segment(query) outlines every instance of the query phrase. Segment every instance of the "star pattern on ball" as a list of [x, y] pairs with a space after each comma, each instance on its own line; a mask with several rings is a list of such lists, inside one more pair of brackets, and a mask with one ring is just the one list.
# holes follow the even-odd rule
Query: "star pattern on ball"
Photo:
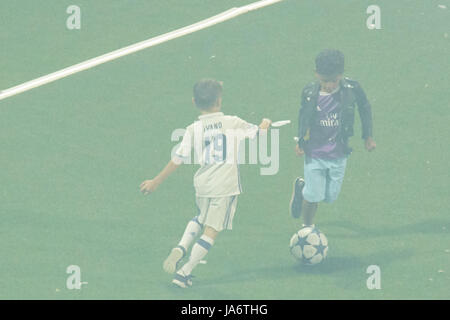
[[318, 253], [322, 254], [322, 257], [324, 252], [324, 251], [326, 247], [326, 246], [323, 245], [321, 241], [320, 244], [315, 246], [315, 247], [317, 250], [316, 254], [320, 254]]
[[315, 247], [317, 251], [316, 254], [320, 254], [319, 253], [323, 255], [324, 251], [327, 246], [325, 246], [322, 244], [322, 240], [320, 238], [320, 231], [318, 231], [317, 229], [312, 232], [314, 232], [319, 236], [320, 242], [319, 240], [319, 245], [315, 245], [314, 247]]
[[308, 237], [300, 237], [299, 235], [298, 241], [298, 245], [302, 247], [302, 248], [306, 245], [310, 245], [310, 243], [305, 239]]
[[[309, 265], [314, 265], [322, 262], [327, 254], [328, 247], [325, 236], [318, 229], [313, 226], [306, 230], [302, 229], [295, 234], [292, 238], [291, 252], [297, 260]], [[321, 241], [324, 239], [324, 242]]]

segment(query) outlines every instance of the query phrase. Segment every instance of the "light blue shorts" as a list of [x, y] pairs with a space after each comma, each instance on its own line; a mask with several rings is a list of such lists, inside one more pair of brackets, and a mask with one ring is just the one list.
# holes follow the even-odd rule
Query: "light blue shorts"
[[324, 201], [330, 203], [336, 200], [340, 192], [343, 181], [347, 161], [347, 157], [334, 160], [328, 160], [306, 157], [305, 158], [304, 166], [305, 186], [303, 189], [303, 196], [306, 201], [311, 202], [319, 202]]

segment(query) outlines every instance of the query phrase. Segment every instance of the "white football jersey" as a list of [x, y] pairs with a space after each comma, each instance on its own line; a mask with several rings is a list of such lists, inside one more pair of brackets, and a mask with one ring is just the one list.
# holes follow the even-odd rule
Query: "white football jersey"
[[197, 197], [222, 197], [240, 194], [242, 190], [240, 182], [239, 165], [239, 157], [246, 155], [239, 153], [240, 147], [245, 138], [254, 139], [258, 132], [258, 126], [249, 123], [236, 116], [229, 116], [225, 115], [221, 112], [217, 112], [199, 116], [199, 120], [187, 127], [182, 141], [171, 160], [177, 164], [186, 163], [195, 163], [201, 166], [194, 176], [194, 185]]

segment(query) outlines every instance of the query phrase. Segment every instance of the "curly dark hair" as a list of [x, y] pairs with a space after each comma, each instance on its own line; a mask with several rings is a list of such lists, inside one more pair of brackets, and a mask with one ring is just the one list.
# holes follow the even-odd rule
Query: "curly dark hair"
[[219, 81], [212, 79], [202, 79], [195, 84], [193, 89], [194, 99], [195, 103], [197, 107], [203, 110], [209, 109], [209, 108], [213, 107], [222, 94], [222, 85]]
[[342, 52], [338, 50], [332, 49], [326, 49], [318, 54], [315, 60], [316, 68], [316, 72], [320, 75], [330, 77], [339, 75], [343, 74], [344, 70], [344, 56]]

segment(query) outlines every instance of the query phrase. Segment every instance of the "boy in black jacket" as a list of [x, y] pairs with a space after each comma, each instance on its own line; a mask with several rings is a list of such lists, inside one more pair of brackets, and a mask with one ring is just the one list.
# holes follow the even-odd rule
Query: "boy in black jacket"
[[299, 157], [305, 155], [304, 168], [304, 178], [298, 177], [294, 182], [293, 193], [290, 206], [292, 217], [297, 218], [303, 215], [303, 226], [314, 226], [313, 221], [319, 202], [324, 201], [330, 203], [336, 200], [340, 191], [345, 172], [347, 158], [351, 152], [347, 141], [353, 134], [353, 129], [355, 108], [357, 105], [362, 125], [362, 137], [365, 142], [365, 146], [368, 151], [375, 149], [376, 144], [372, 137], [372, 119], [371, 106], [358, 82], [342, 76], [344, 71], [344, 56], [340, 51], [327, 49], [321, 52], [316, 58], [316, 76], [318, 80], [308, 85], [303, 89], [301, 107], [299, 115], [299, 132], [296, 153]]

